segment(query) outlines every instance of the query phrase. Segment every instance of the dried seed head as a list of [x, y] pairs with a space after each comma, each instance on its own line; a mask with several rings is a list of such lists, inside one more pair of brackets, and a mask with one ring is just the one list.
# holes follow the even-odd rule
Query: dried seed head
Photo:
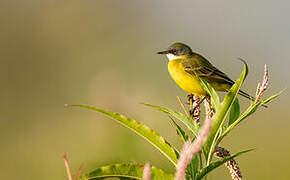
[[[237, 162], [233, 159], [230, 160], [225, 163], [225, 165], [229, 170], [233, 180], [242, 180], [242, 175], [239, 167]], [[214, 154], [215, 156], [220, 158], [224, 158], [228, 156], [231, 156], [229, 152], [229, 151], [222, 147], [220, 147], [218, 146], [215, 151]]]
[[260, 81], [257, 86], [256, 92], [255, 96], [257, 97], [260, 92]]
[[199, 126], [200, 122], [200, 98], [196, 96], [193, 97], [194, 100], [193, 107], [195, 107], [193, 114], [193, 119]]
[[258, 85], [256, 93], [256, 97], [254, 103], [255, 104], [257, 104], [264, 93], [268, 87], [269, 85], [269, 78], [267, 65], [265, 63], [264, 69], [264, 73], [263, 80], [261, 84], [261, 86], [259, 82]]

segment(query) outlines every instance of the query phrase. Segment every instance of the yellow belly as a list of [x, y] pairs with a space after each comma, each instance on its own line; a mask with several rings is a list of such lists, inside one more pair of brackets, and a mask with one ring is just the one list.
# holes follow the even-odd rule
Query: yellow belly
[[201, 97], [206, 95], [207, 93], [203, 88], [200, 83], [196, 77], [196, 76], [190, 74], [185, 71], [183, 66], [181, 63], [181, 59], [175, 59], [177, 60], [173, 60], [169, 61], [168, 66], [168, 70], [170, 74], [173, 79], [183, 90], [187, 92], [195, 95]]

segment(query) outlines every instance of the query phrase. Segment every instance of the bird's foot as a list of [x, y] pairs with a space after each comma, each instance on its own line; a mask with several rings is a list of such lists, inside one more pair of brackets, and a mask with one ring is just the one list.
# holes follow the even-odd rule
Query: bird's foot
[[194, 100], [194, 95], [192, 94], [188, 94], [187, 97], [189, 103], [192, 102], [193, 104]]

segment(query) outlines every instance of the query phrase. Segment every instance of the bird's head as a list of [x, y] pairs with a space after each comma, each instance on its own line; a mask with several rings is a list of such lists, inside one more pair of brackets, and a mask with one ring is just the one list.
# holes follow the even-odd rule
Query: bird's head
[[163, 51], [156, 53], [159, 54], [165, 54], [169, 60], [169, 61], [172, 60], [184, 57], [184, 56], [191, 55], [192, 53], [192, 51], [190, 47], [182, 43], [175, 43], [168, 47], [169, 48], [165, 51]]

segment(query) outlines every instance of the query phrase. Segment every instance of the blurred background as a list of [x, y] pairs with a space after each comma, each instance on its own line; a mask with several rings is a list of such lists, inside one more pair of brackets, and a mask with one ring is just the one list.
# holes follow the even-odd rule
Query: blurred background
[[[290, 44], [289, 2], [280, 0], [276, 1], [248, 0], [239, 1], [165, 0], [161, 1], [97, 0], [68, 1], [64, 0], [17, 0], [11, 1], [1, 0], [0, 5], [0, 97], [1, 101], [0, 106], [0, 155], [1, 159], [0, 172], [2, 179], [67, 179], [61, 154], [66, 151], [73, 173], [83, 163], [85, 173], [101, 165], [124, 162], [148, 162], [169, 172], [174, 172], [172, 165], [156, 150], [144, 140], [114, 121], [94, 112], [78, 108], [63, 108], [65, 103], [92, 104], [102, 108], [127, 115], [147, 125], [165, 137], [169, 142], [177, 147], [181, 147], [166, 115], [139, 104], [145, 102], [180, 110], [176, 97], [177, 95], [185, 99], [186, 95], [172, 80], [167, 71], [167, 59], [155, 53], [165, 49], [174, 42], [183, 42], [191, 46], [193, 50], [203, 55], [235, 80], [242, 70], [242, 63], [235, 58], [242, 57], [248, 62], [250, 72], [242, 89], [254, 95], [257, 82], [262, 80], [264, 64], [268, 65], [270, 73], [270, 88], [265, 95], [271, 95], [289, 86]], [[289, 130], [290, 124], [289, 93], [287, 89], [278, 99], [271, 102], [268, 109], [261, 109], [231, 133], [222, 144], [233, 153], [250, 148], [257, 148], [254, 152], [239, 156], [238, 161], [245, 179], [288, 179], [290, 140]], [[220, 167], [217, 171], [212, 173], [209, 179], [231, 179], [227, 169]], [[239, 98], [243, 110], [250, 104], [246, 99]]]

